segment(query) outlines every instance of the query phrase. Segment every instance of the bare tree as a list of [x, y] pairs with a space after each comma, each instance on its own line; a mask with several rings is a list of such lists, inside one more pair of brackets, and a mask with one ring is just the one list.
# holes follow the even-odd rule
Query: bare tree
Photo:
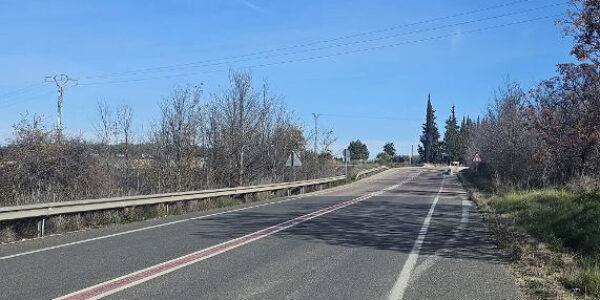
[[114, 122], [111, 110], [107, 103], [104, 101], [97, 101], [97, 107], [98, 121], [94, 124], [100, 143], [99, 156], [101, 157], [102, 163], [103, 185], [109, 190], [113, 189], [112, 183], [113, 175], [113, 171], [111, 165], [111, 153], [110, 149], [111, 139], [114, 133]]
[[[159, 179], [162, 185], [166, 187], [171, 185], [177, 189], [186, 189], [193, 186], [194, 176], [199, 175], [193, 173], [192, 170], [198, 163], [198, 136], [203, 132], [200, 128], [201, 122], [201, 114], [200, 98], [202, 91], [200, 87], [188, 87], [174, 91], [172, 95], [164, 101], [161, 107], [161, 118], [159, 123], [156, 127], [153, 136], [156, 147], [155, 158], [159, 166]], [[168, 182], [174, 177], [175, 183]]]
[[130, 157], [131, 128], [133, 116], [133, 112], [131, 107], [127, 105], [122, 105], [117, 110], [117, 118], [116, 127], [122, 139], [121, 140], [123, 146], [124, 164], [122, 187], [125, 193], [129, 193], [130, 169], [131, 162]]

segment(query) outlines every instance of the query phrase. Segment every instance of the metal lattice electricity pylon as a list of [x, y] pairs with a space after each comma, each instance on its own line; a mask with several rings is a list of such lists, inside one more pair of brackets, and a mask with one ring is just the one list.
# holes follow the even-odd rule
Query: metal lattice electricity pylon
[[61, 143], [64, 126], [63, 128], [63, 113], [64, 95], [64, 91], [67, 86], [71, 83], [77, 86], [77, 79], [72, 78], [65, 74], [57, 74], [53, 75], [47, 76], [45, 78], [46, 82], [53, 82], [56, 84], [58, 92], [57, 113], [57, 122], [56, 126], [57, 136], [57, 142]]
[[317, 150], [318, 152], [318, 119], [321, 115], [322, 114], [313, 113], [312, 114], [314, 118], [314, 126], [315, 130], [314, 143], [314, 152], [316, 158], [318, 155]]

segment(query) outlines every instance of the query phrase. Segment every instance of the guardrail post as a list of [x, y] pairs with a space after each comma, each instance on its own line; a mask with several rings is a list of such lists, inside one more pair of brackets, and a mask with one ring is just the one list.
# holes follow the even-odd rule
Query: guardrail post
[[42, 218], [42, 219], [38, 221], [38, 237], [42, 237], [44, 236], [45, 226], [45, 218]]

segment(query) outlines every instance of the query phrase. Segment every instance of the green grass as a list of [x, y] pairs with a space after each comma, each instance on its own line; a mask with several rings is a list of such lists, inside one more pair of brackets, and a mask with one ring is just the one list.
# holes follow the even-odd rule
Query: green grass
[[568, 251], [574, 253], [577, 258], [576, 269], [566, 271], [563, 281], [567, 287], [577, 290], [581, 293], [596, 297], [600, 296], [600, 192], [577, 193], [564, 190], [531, 190], [529, 191], [510, 192], [503, 194], [491, 196], [488, 203], [497, 213], [508, 215], [514, 218], [515, 222], [535, 237], [562, 251]]
[[488, 203], [499, 213], [512, 215], [517, 223], [538, 239], [559, 247], [565, 247], [583, 255], [597, 254], [600, 250], [600, 193], [589, 193], [577, 194], [568, 191], [546, 190], [534, 190], [536, 191], [512, 192], [492, 197]]

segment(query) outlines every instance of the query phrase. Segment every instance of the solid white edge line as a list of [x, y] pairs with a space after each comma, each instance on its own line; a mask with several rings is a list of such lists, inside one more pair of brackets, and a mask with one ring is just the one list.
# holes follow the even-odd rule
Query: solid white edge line
[[[2, 260], [48, 251], [52, 250], [76, 245], [123, 235], [168, 226], [177, 224], [193, 220], [202, 219], [220, 215], [233, 213], [235, 212], [271, 205], [281, 203], [309, 196], [309, 194], [305, 194], [305, 195], [288, 198], [281, 200], [235, 209], [211, 214], [188, 218], [180, 220], [159, 224], [111, 234], [88, 239], [67, 243], [48, 247], [29, 251], [6, 256], [0, 257], [0, 260]], [[314, 196], [324, 194], [323, 192], [318, 194], [310, 194], [310, 196]]]
[[[304, 194], [276, 201], [269, 202], [251, 206], [234, 209], [216, 213], [194, 217], [184, 219], [150, 226], [135, 229], [116, 233], [92, 238], [57, 245], [38, 249], [14, 254], [0, 257], [0, 261], [23, 256], [39, 253], [86, 243], [119, 236], [143, 231], [182, 223], [192, 220], [202, 219], [235, 212], [277, 204], [308, 197], [321, 195], [334, 192], [340, 189], [336, 187], [331, 189]], [[401, 171], [403, 169], [396, 169], [394, 173]], [[351, 184], [350, 185], [361, 182], [360, 180]], [[366, 179], [372, 179], [373, 176], [365, 178]], [[349, 185], [344, 186], [348, 187]]]
[[422, 245], [427, 234], [430, 222], [444, 185], [445, 177], [443, 177], [440, 187], [433, 201], [426, 217], [415, 241], [412, 249], [408, 256], [396, 281], [389, 294], [388, 300], [399, 300], [403, 299], [404, 293], [407, 287], [412, 272], [416, 264]]

